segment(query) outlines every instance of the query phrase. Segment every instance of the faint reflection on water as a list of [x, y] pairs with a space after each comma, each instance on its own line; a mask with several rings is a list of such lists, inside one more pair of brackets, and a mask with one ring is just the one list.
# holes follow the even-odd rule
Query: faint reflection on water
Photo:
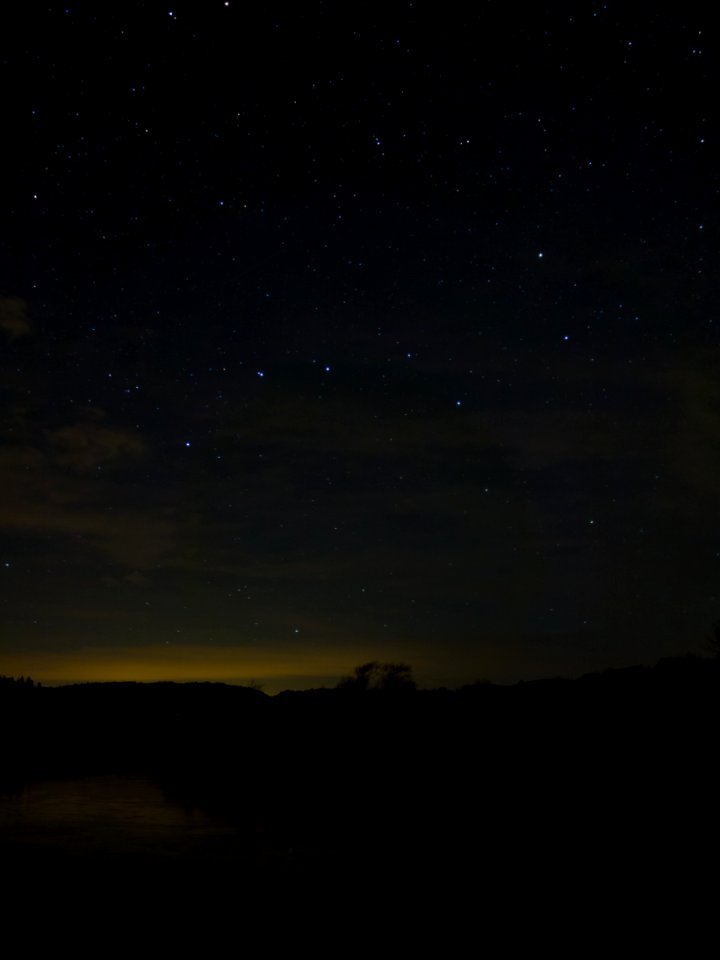
[[191, 812], [168, 801], [156, 785], [141, 776], [103, 775], [70, 780], [45, 781], [28, 784], [19, 796], [0, 796], [0, 847], [22, 847], [27, 853], [42, 848], [77, 856], [131, 856], [139, 853], [161, 858], [192, 855], [219, 857], [230, 854], [237, 833], [233, 828], [198, 811]]

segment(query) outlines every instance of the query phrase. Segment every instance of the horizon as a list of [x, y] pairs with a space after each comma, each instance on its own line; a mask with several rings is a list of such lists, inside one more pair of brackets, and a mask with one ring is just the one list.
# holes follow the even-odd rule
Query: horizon
[[[161, 668], [144, 676], [124, 674], [118, 666], [95, 673], [90, 669], [75, 677], [52, 674], [48, 677], [36, 676], [32, 671], [13, 669], [8, 673], [3, 665], [0, 674], [17, 678], [24, 677], [44, 687], [56, 687], [88, 684], [125, 683], [150, 685], [159, 683], [180, 684], [217, 684], [257, 689], [271, 696], [287, 691], [299, 691], [335, 688], [344, 678], [352, 675], [355, 667], [368, 659], [356, 662], [342, 673], [309, 674], [233, 675], [213, 674], [211, 669], [194, 674], [189, 671], [163, 674]], [[543, 673], [538, 671], [519, 673], [502, 677], [478, 676], [471, 680], [459, 679], [455, 681], [440, 678], [434, 681], [416, 673], [412, 664], [408, 664], [418, 690], [457, 689], [467, 685], [486, 683], [497, 686], [513, 686], [527, 682], [547, 680], [575, 680], [584, 676], [637, 667], [652, 669], [662, 660], [693, 658], [709, 660], [715, 659], [712, 652], [706, 649], [686, 650], [668, 654], [652, 662], [632, 661], [601, 665], [594, 668], [572, 672]]]

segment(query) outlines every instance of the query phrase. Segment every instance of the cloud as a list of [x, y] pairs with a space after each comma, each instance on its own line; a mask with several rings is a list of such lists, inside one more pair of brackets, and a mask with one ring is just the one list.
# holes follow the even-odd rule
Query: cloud
[[172, 519], [153, 516], [142, 510], [125, 508], [106, 513], [96, 505], [88, 506], [63, 500], [39, 485], [31, 485], [23, 489], [5, 490], [0, 505], [0, 528], [10, 532], [65, 537], [72, 543], [72, 553], [76, 556], [100, 554], [115, 563], [136, 569], [154, 566], [173, 550], [178, 526]]
[[700, 355], [684, 358], [668, 369], [665, 375], [668, 391], [673, 401], [670, 415], [666, 418], [662, 435], [663, 451], [669, 473], [681, 481], [686, 495], [683, 499], [685, 508], [702, 513], [713, 508], [717, 498], [717, 483], [720, 472], [720, 454], [717, 439], [720, 434], [720, 391], [714, 366], [714, 358]]
[[27, 303], [19, 297], [0, 297], [0, 328], [11, 341], [30, 334], [33, 330], [27, 315]]
[[142, 439], [137, 435], [121, 429], [104, 427], [91, 422], [64, 426], [49, 434], [56, 462], [61, 465], [83, 472], [112, 463], [117, 463], [140, 456], [146, 450]]
[[147, 448], [138, 434], [88, 421], [64, 426], [46, 435], [44, 444], [39, 430], [33, 440], [0, 446], [0, 529], [13, 533], [64, 539], [72, 544], [72, 555], [84, 558], [102, 556], [110, 561], [137, 571], [155, 565], [174, 548], [179, 522], [176, 512], [168, 504], [153, 508], [133, 496], [133, 490], [114, 478], [110, 469], [136, 460]]

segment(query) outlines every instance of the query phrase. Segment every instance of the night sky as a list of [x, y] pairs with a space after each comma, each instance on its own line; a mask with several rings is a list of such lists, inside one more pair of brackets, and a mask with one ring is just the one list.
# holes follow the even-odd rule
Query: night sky
[[0, 14], [3, 138], [0, 191], [0, 671], [45, 682], [130, 679], [257, 681], [267, 690], [328, 684], [368, 659], [409, 662], [421, 686], [576, 674], [701, 649], [720, 613], [720, 408], [718, 36], [702, 6], [616, 3], [474, 4], [466, 11], [440, 4], [208, 3], [26, 4]]

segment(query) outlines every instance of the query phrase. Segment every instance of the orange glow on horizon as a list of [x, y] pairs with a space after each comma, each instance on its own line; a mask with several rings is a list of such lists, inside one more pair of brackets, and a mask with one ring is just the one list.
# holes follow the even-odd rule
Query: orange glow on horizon
[[350, 673], [357, 664], [374, 659], [407, 661], [407, 656], [400, 651], [364, 649], [356, 653], [347, 650], [329, 649], [258, 649], [254, 648], [198, 645], [156, 645], [143, 648], [94, 647], [60, 652], [40, 652], [10, 653], [2, 657], [0, 672], [15, 676], [26, 675], [44, 684], [55, 685], [81, 682], [156, 681], [195, 682], [210, 681], [242, 684], [254, 681], [262, 683], [270, 693], [292, 686], [334, 685], [341, 677]]

